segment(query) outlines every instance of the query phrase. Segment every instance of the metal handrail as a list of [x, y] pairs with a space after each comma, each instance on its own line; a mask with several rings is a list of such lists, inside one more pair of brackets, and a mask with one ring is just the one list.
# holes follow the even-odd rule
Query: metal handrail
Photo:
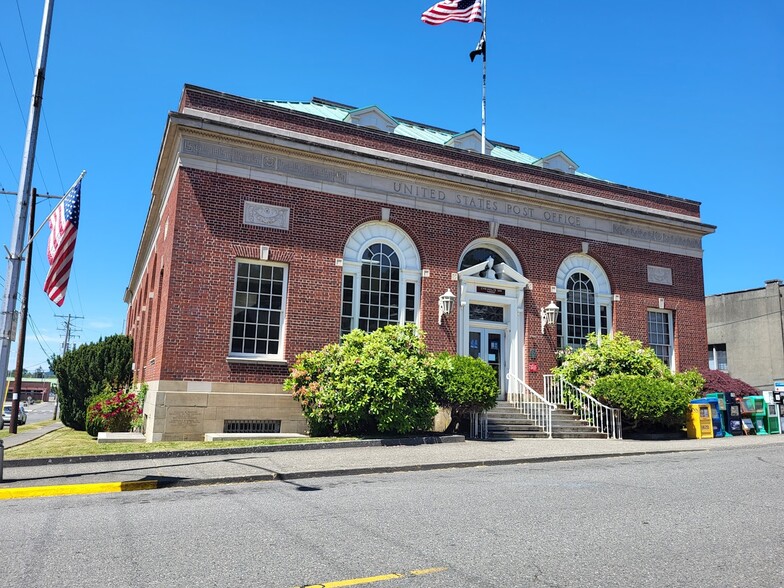
[[516, 375], [510, 373], [506, 375], [510, 385], [507, 397], [507, 401], [520, 411], [524, 415], [532, 420], [536, 426], [541, 427], [548, 437], [552, 439], [552, 415], [556, 408], [556, 404], [549, 401], [543, 396], [519, 379]]
[[605, 434], [608, 439], [622, 439], [621, 410], [605, 405], [583, 390], [566, 381], [563, 377], [552, 374], [544, 374], [545, 393], [548, 400], [558, 405], [562, 405], [573, 412], [579, 419], [596, 428], [598, 432]]
[[488, 419], [486, 411], [479, 411], [475, 412], [472, 412], [470, 416], [470, 438], [477, 439], [488, 439], [489, 436], [488, 431]]

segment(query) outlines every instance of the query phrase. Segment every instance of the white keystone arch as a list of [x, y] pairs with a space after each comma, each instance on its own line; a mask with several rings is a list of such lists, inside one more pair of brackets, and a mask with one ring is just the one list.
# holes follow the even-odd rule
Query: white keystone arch
[[378, 221], [372, 221], [359, 226], [349, 237], [344, 248], [343, 258], [344, 263], [349, 262], [361, 263], [363, 253], [370, 244], [377, 243], [383, 243], [389, 245], [399, 256], [401, 270], [421, 270], [421, 265], [419, 253], [414, 243], [404, 230], [390, 223]]
[[561, 264], [557, 272], [556, 283], [557, 288], [565, 290], [567, 285], [568, 278], [573, 274], [578, 272], [586, 274], [593, 282], [595, 290], [595, 294], [603, 295], [607, 295], [611, 294], [611, 290], [609, 280], [606, 273], [600, 264], [593, 258], [585, 254], [576, 253], [568, 256]]

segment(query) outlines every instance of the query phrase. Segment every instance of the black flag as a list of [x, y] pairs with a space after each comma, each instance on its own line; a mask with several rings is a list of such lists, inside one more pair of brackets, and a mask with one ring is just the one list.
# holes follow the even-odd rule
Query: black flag
[[473, 63], [476, 56], [481, 55], [486, 59], [486, 46], [485, 35], [484, 31], [483, 31], [479, 41], [475, 49], [470, 52], [470, 58]]

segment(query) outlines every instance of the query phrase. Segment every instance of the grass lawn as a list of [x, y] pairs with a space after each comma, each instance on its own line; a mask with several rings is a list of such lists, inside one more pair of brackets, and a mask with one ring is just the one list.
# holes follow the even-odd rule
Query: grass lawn
[[[193, 441], [142, 443], [106, 443], [98, 444], [96, 440], [85, 432], [63, 427], [28, 443], [5, 449], [5, 460], [20, 459], [127, 453], [139, 453], [201, 449], [212, 449], [232, 447], [251, 447], [255, 446], [323, 442], [347, 440], [349, 438], [305, 438], [220, 441], [213, 442]], [[44, 423], [37, 423], [29, 427], [43, 426], [53, 421], [48, 421]], [[0, 434], [8, 432], [4, 429]], [[20, 432], [25, 427], [19, 427]]]
[[[45, 420], [47, 421], [36, 422], [38, 423], [28, 424], [22, 425], [17, 427], [17, 432], [20, 433], [37, 429], [44, 427], [51, 424], [56, 421], [52, 420]], [[6, 438], [10, 436], [10, 430], [7, 424], [0, 432], [0, 439]]]

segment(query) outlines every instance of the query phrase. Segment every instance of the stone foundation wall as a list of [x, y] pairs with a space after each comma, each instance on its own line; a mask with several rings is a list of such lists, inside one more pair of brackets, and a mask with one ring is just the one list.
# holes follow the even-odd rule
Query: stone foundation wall
[[145, 426], [144, 431], [147, 442], [164, 441], [203, 441], [205, 433], [223, 433], [225, 420], [281, 420], [281, 433], [306, 433], [307, 425], [298, 403], [280, 385], [182, 381], [148, 381], [149, 388], [144, 405]]

